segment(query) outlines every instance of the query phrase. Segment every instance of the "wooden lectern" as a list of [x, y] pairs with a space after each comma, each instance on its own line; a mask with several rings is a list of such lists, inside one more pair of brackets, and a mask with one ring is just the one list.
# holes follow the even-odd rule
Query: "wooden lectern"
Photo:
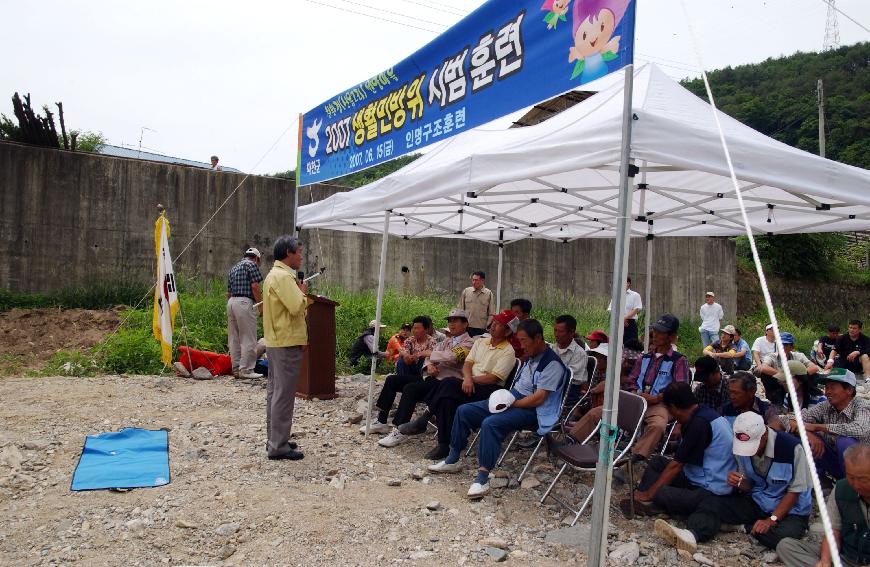
[[316, 398], [321, 399], [331, 399], [336, 397], [335, 388], [336, 325], [335, 318], [335, 308], [340, 304], [325, 297], [308, 294], [308, 306], [306, 316], [306, 320], [308, 332], [308, 344], [304, 349], [304, 356], [297, 388], [296, 396], [306, 399]]

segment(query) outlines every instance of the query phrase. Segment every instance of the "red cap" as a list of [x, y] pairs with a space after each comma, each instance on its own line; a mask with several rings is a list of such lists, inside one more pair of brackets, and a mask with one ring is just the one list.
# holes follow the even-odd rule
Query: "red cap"
[[596, 330], [591, 333], [585, 337], [587, 340], [600, 342], [601, 343], [609, 343], [608, 335], [601, 330]]
[[493, 319], [503, 325], [508, 326], [511, 321], [516, 318], [515, 314], [511, 309], [506, 309], [500, 313], [493, 316]]

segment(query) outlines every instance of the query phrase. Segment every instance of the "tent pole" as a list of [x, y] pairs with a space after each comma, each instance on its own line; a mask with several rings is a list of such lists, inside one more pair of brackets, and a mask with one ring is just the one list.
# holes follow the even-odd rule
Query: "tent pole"
[[605, 385], [605, 396], [601, 421], [599, 457], [595, 476], [588, 566], [604, 567], [607, 554], [607, 545], [613, 454], [615, 440], [621, 365], [616, 361], [621, 361], [622, 355], [623, 321], [625, 306], [625, 286], [627, 273], [629, 234], [633, 184], [629, 181], [635, 166], [629, 162], [631, 141], [633, 64], [625, 66], [624, 104], [622, 130], [622, 146], [620, 162], [620, 185], [618, 203], [618, 215], [611, 295], [612, 307], [610, 314], [610, 338]]
[[652, 231], [653, 225], [653, 220], [648, 221], [649, 232], [647, 236], [646, 265], [646, 295], [644, 299], [646, 307], [644, 318], [645, 323], [644, 328], [644, 335], [643, 342], [645, 352], [649, 350], [649, 332], [652, 309], [651, 295], [652, 283], [652, 274], [654, 246], [653, 242], [654, 238]]
[[503, 263], [503, 251], [504, 247], [503, 236], [503, 230], [499, 230], [498, 255], [497, 281], [496, 300], [496, 312], [501, 312], [501, 297], [502, 285]]
[[380, 327], [385, 283], [385, 272], [390, 220], [390, 215], [391, 211], [387, 210], [384, 214], [384, 223], [379, 270], [379, 277], [376, 307], [374, 337], [374, 343], [376, 351], [372, 358], [370, 378], [368, 388], [368, 410], [366, 414], [366, 424], [365, 437], [368, 437], [371, 424], [373, 389], [378, 361], [377, 351], [379, 350]]

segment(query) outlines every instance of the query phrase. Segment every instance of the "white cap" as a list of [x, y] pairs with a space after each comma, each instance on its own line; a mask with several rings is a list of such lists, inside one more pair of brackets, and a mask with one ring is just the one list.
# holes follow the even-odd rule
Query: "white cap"
[[505, 389], [500, 389], [493, 392], [490, 396], [488, 402], [488, 408], [490, 413], [499, 413], [504, 411], [510, 407], [515, 402], [515, 398], [509, 390]]
[[[377, 321], [373, 319], [369, 323], [369, 328], [374, 328], [379, 325], [377, 325]], [[380, 328], [384, 328], [387, 326], [382, 324], [381, 323]]]
[[600, 354], [604, 356], [609, 356], [609, 343], [598, 343], [600, 344], [594, 348], [590, 349], [589, 348], [589, 352], [594, 352]]
[[253, 255], [257, 257], [258, 259], [261, 258], [261, 254], [259, 250], [257, 248], [251, 247], [245, 251], [244, 255], [246, 256]]
[[746, 411], [737, 416], [733, 424], [733, 453], [736, 455], [750, 457], [755, 455], [758, 451], [761, 439], [766, 430], [766, 426], [763, 417], [759, 414], [752, 411]]

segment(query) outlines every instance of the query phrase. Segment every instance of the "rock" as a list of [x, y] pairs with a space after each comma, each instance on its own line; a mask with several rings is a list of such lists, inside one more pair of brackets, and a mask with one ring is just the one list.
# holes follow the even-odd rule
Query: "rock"
[[236, 548], [229, 544], [225, 544], [219, 551], [219, 555], [221, 559], [225, 560], [232, 556], [236, 552]]
[[535, 488], [541, 485], [540, 480], [534, 475], [529, 475], [524, 477], [520, 484], [521, 488], [526, 489], [530, 489]]
[[508, 543], [504, 539], [496, 537], [489, 537], [481, 541], [480, 544], [485, 547], [492, 547], [504, 550], [508, 550]]
[[338, 470], [340, 469], [330, 469], [326, 474], [325, 476], [330, 478], [338, 475], [340, 471]]
[[678, 549], [677, 552], [678, 557], [685, 561], [690, 562], [693, 560], [692, 554], [691, 553], [687, 551], [682, 549]]
[[401, 480], [397, 479], [389, 479], [387, 482], [387, 486], [393, 487], [397, 487], [401, 486]]
[[616, 547], [616, 549], [609, 554], [610, 560], [623, 565], [633, 565], [638, 559], [640, 555], [640, 548], [638, 544], [634, 542], [627, 542]]
[[47, 441], [25, 441], [21, 446], [26, 450], [42, 451], [47, 449], [51, 443]]
[[145, 525], [144, 520], [138, 518], [128, 521], [125, 525], [130, 532], [136, 534], [134, 535], [139, 535], [143, 533], [145, 529]]
[[442, 506], [440, 502], [436, 500], [429, 502], [426, 506], [427, 509], [431, 511], [436, 511], [440, 510]]
[[422, 480], [425, 476], [425, 471], [420, 467], [414, 467], [409, 473], [409, 477], [415, 480]]
[[339, 475], [341, 476], [334, 477], [330, 480], [329, 485], [339, 490], [343, 490], [345, 487], [346, 478], [345, 475]]
[[413, 551], [409, 556], [409, 559], [416, 560], [425, 559], [430, 557], [434, 554], [430, 551], [424, 550]]
[[590, 526], [578, 524], [577, 525], [558, 529], [547, 532], [545, 538], [545, 542], [549, 544], [587, 548], [590, 540]]
[[22, 455], [16, 446], [10, 444], [3, 448], [2, 452], [0, 452], [0, 463], [7, 466], [12, 469], [15, 470], [19, 469], [24, 459]]
[[432, 479], [429, 477], [424, 477], [421, 482], [425, 485], [428, 485], [432, 483]]
[[222, 536], [229, 536], [235, 534], [240, 528], [240, 523], [225, 523], [220, 525], [215, 529], [215, 533]]
[[353, 414], [347, 418], [347, 423], [350, 424], [358, 424], [362, 422], [363, 418], [364, 417], [362, 413], [355, 413]]
[[509, 482], [508, 478], [500, 477], [490, 477], [489, 482], [491, 489], [497, 489], [504, 488], [508, 486]]
[[496, 562], [502, 562], [506, 560], [508, 555], [508, 551], [494, 547], [486, 547], [485, 550], [486, 554]]
[[209, 380], [213, 377], [210, 371], [203, 367], [195, 368], [191, 374], [194, 379], [203, 380]]
[[718, 564], [711, 559], [700, 553], [696, 553], [692, 556], [694, 560], [702, 565], [704, 565], [712, 567], [716, 567]]
[[769, 563], [773, 563], [777, 561], [778, 557], [775, 551], [766, 551], [761, 558], [762, 562], [766, 564]]
[[195, 529], [199, 526], [182, 518], [180, 518], [175, 521], [175, 526], [184, 529]]

